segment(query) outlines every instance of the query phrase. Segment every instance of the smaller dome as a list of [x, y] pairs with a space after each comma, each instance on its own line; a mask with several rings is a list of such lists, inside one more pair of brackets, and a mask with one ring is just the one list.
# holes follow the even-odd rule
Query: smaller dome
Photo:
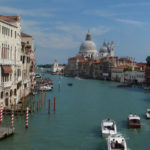
[[100, 49], [100, 52], [107, 52], [108, 50], [106, 46], [102, 46]]

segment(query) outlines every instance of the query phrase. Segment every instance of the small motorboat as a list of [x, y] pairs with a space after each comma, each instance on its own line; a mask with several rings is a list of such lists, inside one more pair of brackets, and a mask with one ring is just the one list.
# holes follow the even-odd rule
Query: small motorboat
[[42, 77], [41, 76], [40, 74], [35, 74], [35, 78], [37, 79]]
[[116, 124], [114, 120], [106, 119], [108, 120], [103, 120], [101, 124], [102, 136], [104, 137], [108, 137], [110, 135], [117, 134], [117, 129]]
[[114, 135], [110, 135], [107, 140], [107, 144], [108, 150], [127, 150], [127, 146], [125, 138], [121, 135], [120, 134], [116, 134]]
[[140, 128], [141, 126], [141, 120], [139, 116], [135, 114], [129, 114], [128, 119], [128, 124], [130, 128]]
[[72, 86], [73, 84], [72, 83], [68, 83], [68, 86]]
[[44, 90], [48, 91], [51, 91], [52, 89], [52, 87], [50, 86], [42, 86], [41, 85], [40, 90], [46, 91]]
[[150, 109], [147, 109], [146, 116], [147, 119], [150, 119]]

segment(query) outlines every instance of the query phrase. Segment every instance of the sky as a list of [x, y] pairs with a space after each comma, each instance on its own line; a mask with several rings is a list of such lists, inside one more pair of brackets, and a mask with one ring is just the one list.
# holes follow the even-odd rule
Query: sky
[[140, 62], [145, 61], [146, 57], [150, 54], [150, 10], [150, 0], [35, 0], [0, 0], [0, 15], [21, 15], [21, 20], [22, 32], [32, 35], [34, 39], [34, 46], [36, 49], [35, 53], [36, 63], [39, 64], [46, 64], [53, 63], [55, 59], [60, 63], [67, 63], [68, 58], [77, 55], [81, 44], [85, 39], [86, 33], [90, 30], [92, 37], [92, 39], [96, 44], [98, 52], [104, 41], [104, 40], [108, 42], [114, 41], [115, 49], [115, 55], [121, 57], [127, 57], [127, 56], [135, 58], [136, 61]]

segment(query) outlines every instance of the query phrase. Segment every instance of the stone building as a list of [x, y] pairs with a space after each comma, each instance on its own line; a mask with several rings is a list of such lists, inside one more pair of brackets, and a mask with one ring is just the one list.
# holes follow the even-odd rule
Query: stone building
[[34, 44], [33, 46], [34, 41], [33, 37], [30, 35], [23, 33], [21, 33], [21, 46], [22, 44], [21, 52], [21, 56], [20, 58], [22, 62], [21, 70], [22, 78], [22, 88], [21, 93], [22, 97], [26, 97], [31, 92], [31, 88], [33, 85], [34, 84], [30, 82], [33, 82], [33, 77], [34, 77], [33, 75], [34, 71], [33, 67], [34, 63], [34, 59], [32, 55], [33, 55], [34, 51]]
[[0, 105], [7, 107], [11, 105], [16, 104], [18, 103], [22, 96], [22, 85], [24, 85], [22, 75], [23, 77], [22, 68], [23, 64], [21, 59], [22, 53], [22, 46], [21, 41], [22, 43], [21, 26], [21, 21], [20, 16], [6, 16], [0, 15], [0, 75]]
[[21, 40], [20, 35], [21, 31], [20, 16], [4, 16], [0, 15], [0, 60], [0, 75], [1, 73], [0, 80], [0, 91], [1, 93], [0, 104], [7, 106], [11, 104], [16, 103], [18, 102], [21, 96], [21, 95], [16, 94], [19, 93], [16, 91], [20, 90], [21, 72], [20, 50], [21, 48]]

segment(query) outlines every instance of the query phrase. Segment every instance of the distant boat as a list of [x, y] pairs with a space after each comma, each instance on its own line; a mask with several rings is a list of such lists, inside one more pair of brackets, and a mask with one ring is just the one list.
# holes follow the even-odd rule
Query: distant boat
[[114, 120], [106, 119], [108, 120], [103, 120], [101, 124], [102, 136], [104, 137], [108, 137], [110, 135], [117, 134], [117, 129], [116, 124]]
[[132, 87], [132, 84], [122, 84], [120, 85], [116, 86], [120, 88], [127, 87]]
[[37, 79], [42, 77], [41, 76], [40, 74], [35, 74], [35, 78]]
[[107, 144], [108, 150], [127, 150], [127, 146], [125, 138], [121, 135], [120, 134], [116, 134], [114, 135], [110, 135], [107, 140]]
[[140, 128], [141, 126], [141, 121], [139, 116], [135, 114], [130, 114], [128, 117], [128, 124], [130, 128]]
[[146, 116], [147, 119], [150, 119], [150, 109], [147, 109]]
[[77, 76], [76, 75], [75, 79], [80, 80], [81, 80], [81, 78]]
[[72, 83], [68, 83], [68, 86], [72, 86], [73, 84]]

